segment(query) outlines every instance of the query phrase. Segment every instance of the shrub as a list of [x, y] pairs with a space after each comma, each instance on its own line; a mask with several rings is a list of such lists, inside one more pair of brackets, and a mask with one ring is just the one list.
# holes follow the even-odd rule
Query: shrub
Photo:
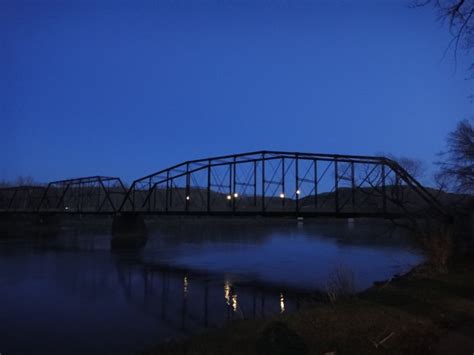
[[349, 268], [343, 265], [338, 265], [330, 276], [329, 280], [326, 286], [326, 291], [328, 298], [331, 303], [335, 303], [339, 299], [346, 299], [351, 297], [355, 295], [355, 279], [354, 272]]

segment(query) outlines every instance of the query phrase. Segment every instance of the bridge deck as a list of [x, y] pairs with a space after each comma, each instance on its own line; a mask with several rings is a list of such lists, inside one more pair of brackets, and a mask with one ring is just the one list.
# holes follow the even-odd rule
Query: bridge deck
[[398, 213], [391, 213], [363, 212], [359, 213], [347, 212], [305, 212], [285, 211], [258, 212], [246, 211], [239, 211], [235, 212], [229, 211], [191, 211], [187, 212], [181, 211], [171, 211], [167, 212], [161, 211], [118, 212], [99, 212], [89, 211], [79, 212], [57, 211], [0, 211], [0, 216], [48, 214], [54, 215], [71, 216], [86, 215], [109, 216], [124, 214], [136, 214], [146, 216], [199, 216], [222, 217], [293, 217], [320, 218], [324, 217], [337, 218], [382, 218], [395, 219], [404, 217], [404, 214]]

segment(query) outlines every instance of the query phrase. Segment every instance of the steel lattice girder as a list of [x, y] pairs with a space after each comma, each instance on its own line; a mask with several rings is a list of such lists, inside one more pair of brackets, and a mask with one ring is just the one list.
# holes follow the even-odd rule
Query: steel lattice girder
[[38, 208], [38, 212], [47, 211], [65, 211], [69, 213], [86, 213], [115, 212], [122, 203], [126, 195], [127, 190], [120, 179], [116, 177], [100, 176], [85, 177], [54, 181], [49, 183], [46, 188]]
[[[306, 206], [300, 186], [308, 182], [313, 184], [312, 192], [316, 207], [319, 198], [323, 202], [334, 198], [334, 213], [343, 213], [349, 201], [355, 214], [362, 192], [366, 195], [364, 201], [370, 200], [370, 194], [378, 193], [382, 200], [382, 211], [387, 214], [387, 208], [394, 205], [403, 210], [404, 204], [397, 197], [397, 192], [402, 184], [421, 199], [432, 209], [440, 213], [444, 213], [441, 205], [427, 190], [396, 162], [385, 157], [369, 156], [319, 154], [295, 152], [267, 151], [252, 152], [187, 161], [138, 179], [133, 182], [119, 211], [171, 212], [176, 213], [180, 211], [169, 211], [178, 198], [180, 201], [179, 208], [183, 208], [184, 212], [194, 212], [205, 211], [226, 212], [227, 207], [236, 213], [241, 206], [248, 191], [252, 194], [254, 207], [260, 199], [259, 209], [255, 213], [265, 212], [268, 207], [272, 207], [272, 199], [280, 197], [282, 207], [286, 205], [286, 210], [290, 213], [289, 207], [297, 212]], [[322, 180], [330, 168], [333, 175], [332, 189], [323, 196], [318, 193]], [[309, 179], [307, 175], [301, 176], [300, 167], [305, 162], [313, 163], [314, 173]], [[217, 197], [231, 201], [225, 209], [220, 205], [212, 206]], [[341, 185], [350, 182], [350, 196], [338, 196], [346, 194]], [[356, 173], [361, 173], [361, 167], [371, 167], [360, 178], [356, 178]], [[246, 173], [239, 173], [239, 167], [253, 165]], [[196, 180], [194, 176], [207, 172], [201, 183]], [[289, 180], [294, 187], [291, 194], [286, 195]], [[318, 174], [317, 169], [320, 164], [326, 164], [326, 169]], [[199, 207], [195, 203], [195, 198], [191, 199], [191, 192], [198, 197]], [[276, 185], [276, 189], [270, 192], [269, 185]], [[243, 196], [239, 201], [238, 197], [243, 190]], [[276, 162], [277, 167], [273, 166], [272, 162]], [[389, 177], [391, 184], [386, 184]], [[220, 169], [220, 175], [216, 176]]]

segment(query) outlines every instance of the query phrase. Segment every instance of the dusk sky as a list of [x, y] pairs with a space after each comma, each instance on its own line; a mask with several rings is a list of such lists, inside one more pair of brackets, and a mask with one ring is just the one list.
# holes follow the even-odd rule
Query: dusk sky
[[386, 153], [420, 159], [430, 165], [445, 146], [445, 138], [459, 120], [471, 116], [473, 106], [467, 98], [473, 83], [466, 80], [468, 61], [460, 54], [456, 71], [452, 51], [442, 58], [450, 39], [449, 30], [437, 21], [433, 8], [409, 9], [410, 1], [273, 1], [269, 0], [173, 1], [0, 0], [0, 124], [1, 130], [0, 179], [14, 180], [18, 176], [30, 175], [40, 182], [65, 178], [93, 175], [118, 176], [129, 182], [136, 178], [186, 160], [263, 149], [327, 153], [372, 154]]

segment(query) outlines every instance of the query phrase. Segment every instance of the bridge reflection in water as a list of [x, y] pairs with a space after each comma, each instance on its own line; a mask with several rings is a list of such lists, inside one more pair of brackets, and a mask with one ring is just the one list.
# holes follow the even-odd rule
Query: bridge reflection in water
[[178, 335], [183, 332], [194, 331], [200, 328], [214, 327], [221, 326], [231, 320], [264, 318], [268, 316], [299, 308], [304, 293], [288, 291], [284, 292], [277, 287], [241, 284], [226, 278], [192, 275], [177, 269], [118, 261], [116, 265], [117, 269], [117, 279], [127, 302], [145, 311], [175, 330]]

